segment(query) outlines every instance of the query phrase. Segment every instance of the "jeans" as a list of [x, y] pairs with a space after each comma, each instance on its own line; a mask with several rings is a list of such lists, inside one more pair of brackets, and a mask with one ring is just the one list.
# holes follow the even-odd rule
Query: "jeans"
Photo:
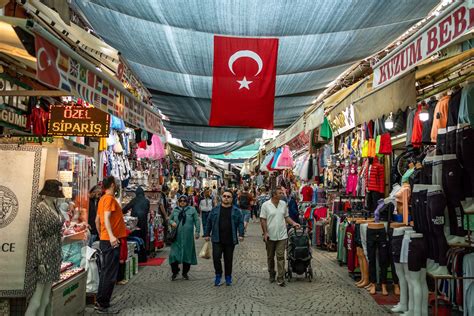
[[210, 211], [207, 212], [203, 211], [200, 213], [203, 215], [201, 215], [203, 230], [203, 236], [206, 233], [207, 223], [208, 218], [210, 213]]
[[250, 221], [251, 215], [251, 211], [249, 210], [240, 210], [242, 211], [243, 221], [247, 223]]
[[376, 273], [377, 269], [376, 265], [377, 261], [377, 257], [376, 253], [378, 249], [378, 254], [380, 270], [380, 280], [382, 284], [386, 284], [387, 278], [387, 273], [389, 254], [387, 235], [385, 228], [378, 229], [367, 229], [367, 247], [368, 251], [369, 271], [369, 279], [371, 283], [377, 283], [377, 277]]
[[[389, 260], [391, 268], [392, 278], [394, 284], [399, 284], [399, 280], [398, 276], [396, 272], [395, 265], [395, 259], [393, 255], [393, 230], [394, 232], [393, 228], [389, 228], [388, 231], [388, 237], [389, 241], [388, 245], [389, 249], [388, 255], [389, 253]], [[400, 253], [398, 249], [398, 262], [399, 260], [399, 253]], [[401, 245], [400, 243], [400, 247], [401, 249]]]
[[[281, 283], [284, 282], [285, 266], [285, 252], [287, 241], [286, 239], [276, 241], [268, 240], [266, 243], [267, 256], [268, 270], [271, 277], [274, 277], [277, 273], [277, 282]], [[278, 273], [275, 272], [275, 256], [276, 254], [277, 265], [277, 269]]]
[[[175, 275], [179, 274], [180, 271], [179, 266], [179, 262], [174, 262], [169, 265], [171, 265], [172, 273]], [[190, 269], [191, 265], [188, 263], [183, 263], [183, 270], [182, 274], [185, 275], [187, 275]]]
[[101, 260], [101, 268], [99, 281], [99, 285], [97, 295], [97, 303], [102, 307], [107, 308], [110, 306], [110, 302], [114, 287], [117, 280], [119, 269], [120, 247], [112, 247], [109, 241], [105, 240], [100, 240]]
[[222, 264], [221, 259], [223, 255], [224, 258], [224, 262], [225, 276], [232, 276], [233, 256], [235, 246], [236, 245], [232, 244], [213, 243], [212, 249], [213, 261], [216, 276], [217, 275], [222, 275], [223, 271], [222, 270]]

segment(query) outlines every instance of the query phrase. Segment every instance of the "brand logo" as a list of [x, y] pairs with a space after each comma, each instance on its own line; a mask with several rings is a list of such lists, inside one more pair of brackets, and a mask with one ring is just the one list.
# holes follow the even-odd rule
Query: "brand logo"
[[445, 220], [444, 216], [436, 216], [436, 217], [432, 219], [432, 221], [434, 224], [435, 225], [444, 225]]
[[18, 200], [15, 194], [9, 188], [0, 185], [0, 228], [3, 228], [9, 225], [13, 221], [16, 216], [18, 212], [19, 207]]

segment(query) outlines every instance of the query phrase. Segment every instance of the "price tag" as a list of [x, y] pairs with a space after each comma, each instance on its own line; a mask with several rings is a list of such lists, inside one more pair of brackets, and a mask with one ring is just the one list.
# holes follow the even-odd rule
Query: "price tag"
[[61, 182], [72, 182], [73, 180], [73, 172], [71, 171], [59, 171], [59, 179], [57, 179]]

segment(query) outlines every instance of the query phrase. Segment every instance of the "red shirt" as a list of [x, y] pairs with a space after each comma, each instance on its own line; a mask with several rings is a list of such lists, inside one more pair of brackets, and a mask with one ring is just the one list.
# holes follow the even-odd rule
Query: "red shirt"
[[417, 110], [415, 114], [413, 122], [412, 139], [411, 139], [413, 147], [420, 147], [422, 143], [423, 128], [423, 124], [420, 119], [419, 115], [422, 109], [422, 105], [418, 104]]
[[312, 190], [311, 186], [307, 185], [308, 186], [303, 187], [301, 191], [301, 192], [303, 196], [303, 201], [305, 202], [312, 201], [313, 193], [313, 188]]

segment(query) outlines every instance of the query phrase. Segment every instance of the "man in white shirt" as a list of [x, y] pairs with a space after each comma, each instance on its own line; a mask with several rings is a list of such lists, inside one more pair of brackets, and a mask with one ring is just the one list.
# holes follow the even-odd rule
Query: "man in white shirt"
[[[271, 199], [263, 204], [261, 209], [260, 218], [261, 225], [263, 232], [264, 240], [266, 244], [268, 269], [271, 283], [275, 282], [275, 275], [278, 285], [285, 286], [284, 278], [285, 270], [285, 251], [288, 237], [287, 232], [287, 224], [289, 224], [296, 228], [300, 228], [299, 224], [294, 222], [289, 216], [288, 209], [286, 202], [282, 201], [283, 193], [280, 187], [271, 191]], [[275, 255], [276, 253], [277, 267], [278, 274], [276, 276], [275, 267]]]

